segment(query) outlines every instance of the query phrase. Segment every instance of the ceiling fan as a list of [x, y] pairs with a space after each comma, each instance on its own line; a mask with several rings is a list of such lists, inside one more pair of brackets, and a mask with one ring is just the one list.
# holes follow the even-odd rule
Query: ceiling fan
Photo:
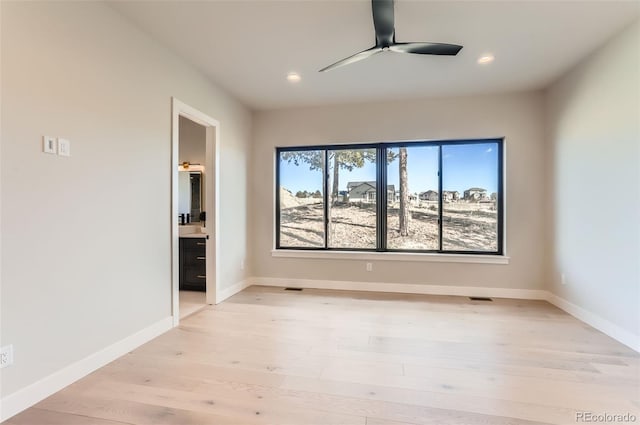
[[455, 56], [461, 50], [463, 46], [451, 44], [424, 42], [397, 43], [395, 39], [394, 16], [394, 0], [372, 0], [372, 8], [376, 42], [375, 46], [369, 49], [362, 51], [323, 68], [318, 72], [324, 72], [368, 58], [384, 51], [390, 51], [400, 53], [407, 53], [427, 55], [442, 55]]

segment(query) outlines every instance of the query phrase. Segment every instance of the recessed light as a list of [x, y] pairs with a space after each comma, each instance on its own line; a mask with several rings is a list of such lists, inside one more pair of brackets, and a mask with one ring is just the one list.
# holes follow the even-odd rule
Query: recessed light
[[494, 55], [490, 54], [486, 54], [481, 56], [480, 56], [477, 61], [477, 63], [481, 65], [485, 65], [490, 63], [494, 61], [495, 58]]
[[301, 76], [297, 73], [295, 72], [291, 72], [289, 73], [288, 73], [287, 77], [286, 77], [289, 82], [295, 83], [300, 81], [301, 80]]

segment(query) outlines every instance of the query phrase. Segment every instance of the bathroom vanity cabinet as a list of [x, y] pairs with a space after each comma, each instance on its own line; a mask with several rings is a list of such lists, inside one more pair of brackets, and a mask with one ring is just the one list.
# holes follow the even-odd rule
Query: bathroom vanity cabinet
[[197, 237], [179, 237], [179, 258], [180, 266], [179, 289], [184, 290], [206, 291], [206, 239]]

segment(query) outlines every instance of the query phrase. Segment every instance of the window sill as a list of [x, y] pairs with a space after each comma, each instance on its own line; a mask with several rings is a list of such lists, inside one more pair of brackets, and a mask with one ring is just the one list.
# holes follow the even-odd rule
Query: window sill
[[427, 262], [456, 263], [495, 264], [509, 264], [510, 257], [495, 255], [446, 254], [420, 253], [388, 252], [361, 252], [327, 251], [287, 250], [277, 250], [275, 249], [271, 251], [272, 257], [289, 258], [323, 259], [346, 260], [392, 261]]

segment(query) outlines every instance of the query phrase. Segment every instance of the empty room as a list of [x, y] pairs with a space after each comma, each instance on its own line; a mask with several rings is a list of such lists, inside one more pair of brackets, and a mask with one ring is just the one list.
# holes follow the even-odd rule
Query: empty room
[[148, 424], [416, 425], [640, 423], [640, 3], [636, 1], [448, 1], [408, 0], [0, 1], [0, 423], [13, 425]]

